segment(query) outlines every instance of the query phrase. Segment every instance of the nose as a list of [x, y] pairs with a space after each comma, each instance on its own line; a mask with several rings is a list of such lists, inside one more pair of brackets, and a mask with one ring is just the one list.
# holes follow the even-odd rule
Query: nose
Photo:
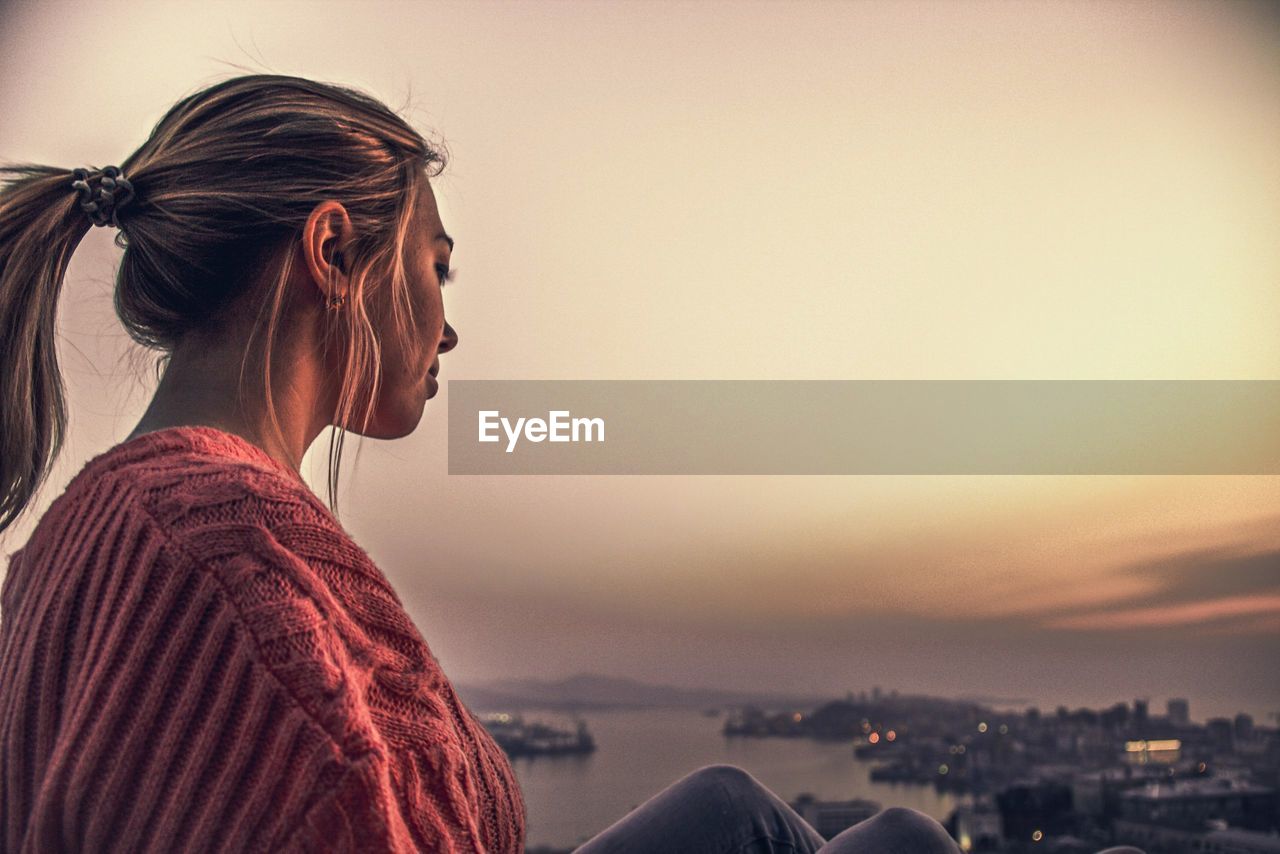
[[437, 353], [445, 353], [450, 351], [456, 347], [459, 340], [456, 330], [446, 321], [444, 325], [442, 337], [438, 349]]

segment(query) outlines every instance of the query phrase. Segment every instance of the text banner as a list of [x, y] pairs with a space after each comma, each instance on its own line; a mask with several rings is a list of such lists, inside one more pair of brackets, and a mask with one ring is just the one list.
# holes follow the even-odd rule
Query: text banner
[[449, 381], [449, 474], [795, 474], [818, 475], [899, 474], [1191, 475], [1280, 474], [1280, 381], [491, 381]]

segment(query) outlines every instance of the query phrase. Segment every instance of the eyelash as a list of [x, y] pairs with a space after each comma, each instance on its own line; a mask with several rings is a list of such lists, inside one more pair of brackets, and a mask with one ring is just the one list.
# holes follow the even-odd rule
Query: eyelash
[[455, 278], [457, 271], [450, 269], [445, 265], [436, 265], [435, 267], [441, 287]]

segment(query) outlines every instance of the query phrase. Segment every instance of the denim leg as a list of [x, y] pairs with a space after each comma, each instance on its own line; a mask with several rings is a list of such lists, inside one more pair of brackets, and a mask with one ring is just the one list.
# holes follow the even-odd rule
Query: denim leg
[[819, 854], [960, 854], [959, 846], [936, 820], [914, 809], [899, 807], [891, 807], [839, 833], [821, 848]]
[[775, 854], [814, 854], [824, 843], [823, 838], [780, 798], [743, 769], [725, 763], [705, 766], [672, 783], [575, 850], [574, 854]]

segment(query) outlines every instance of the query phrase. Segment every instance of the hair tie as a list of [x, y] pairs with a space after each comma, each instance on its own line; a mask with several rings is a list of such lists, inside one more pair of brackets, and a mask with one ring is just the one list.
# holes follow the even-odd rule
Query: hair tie
[[117, 166], [108, 166], [99, 171], [97, 186], [91, 184], [91, 169], [77, 168], [73, 170], [74, 180], [70, 186], [77, 191], [80, 206], [89, 216], [95, 226], [105, 226], [110, 225], [120, 228], [117, 218], [119, 210], [130, 202], [135, 196], [134, 187]]

